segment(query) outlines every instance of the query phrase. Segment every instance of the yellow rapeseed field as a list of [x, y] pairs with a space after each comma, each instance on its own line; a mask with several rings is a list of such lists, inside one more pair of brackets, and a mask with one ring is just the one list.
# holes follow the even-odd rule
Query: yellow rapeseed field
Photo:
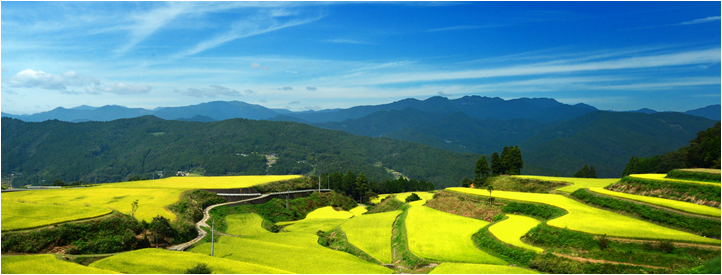
[[408, 208], [408, 214], [406, 221], [408, 244], [410, 251], [423, 258], [432, 260], [458, 262], [494, 264], [504, 265], [506, 262], [490, 255], [477, 248], [472, 239], [472, 235], [488, 224], [488, 222], [447, 213], [424, 206], [416, 206]]
[[2, 210], [2, 232], [26, 228], [30, 228], [42, 226], [50, 224], [66, 222], [81, 219], [96, 217], [108, 214], [113, 211], [107, 208], [101, 207], [57, 205], [44, 203], [28, 202], [22, 203], [17, 200], [6, 200], [3, 193]]
[[[296, 178], [300, 176], [243, 176], [221, 177], [174, 177], [156, 180], [139, 181], [103, 184], [86, 188], [70, 188], [2, 193], [2, 228], [17, 229], [33, 227], [80, 219], [95, 217], [114, 210], [127, 214], [131, 213], [131, 203], [137, 199], [139, 206], [135, 214], [136, 218], [151, 222], [153, 217], [160, 215], [172, 220], [176, 218], [173, 213], [164, 208], [178, 201], [182, 192], [194, 189], [226, 189], [247, 187], [264, 183]], [[33, 222], [27, 222], [27, 216], [37, 217]]]
[[2, 256], [1, 265], [1, 273], [6, 274], [118, 274], [118, 272], [86, 266], [57, 259], [54, 255], [48, 254], [42, 254], [38, 255], [6, 256]]
[[499, 265], [479, 264], [458, 263], [444, 262], [429, 272], [429, 274], [540, 274], [536, 271], [519, 267]]
[[[318, 244], [318, 236], [311, 233], [288, 232], [272, 233], [265, 230], [261, 227], [262, 219], [256, 214], [234, 214], [226, 217], [228, 227], [227, 234], [242, 235], [242, 238], [221, 236], [215, 246], [215, 253], [216, 257], [250, 263], [289, 271], [294, 273], [313, 274], [327, 273], [338, 274], [363, 273], [381, 273], [388, 274], [394, 272], [390, 269], [362, 260], [357, 257], [347, 253], [329, 249]], [[205, 243], [194, 248], [190, 251], [208, 255], [211, 248], [211, 243]]]
[[521, 178], [534, 179], [545, 181], [560, 182], [564, 182], [571, 183], [572, 185], [559, 188], [555, 189], [558, 191], [569, 193], [576, 191], [578, 189], [596, 187], [602, 188], [606, 186], [619, 181], [619, 178], [600, 179], [592, 178], [584, 178], [562, 177], [536, 176], [519, 175], [511, 177]]
[[286, 274], [293, 273], [279, 268], [269, 267], [250, 262], [246, 262], [228, 259], [221, 257], [212, 257], [206, 254], [176, 251], [172, 251], [163, 249], [147, 248], [123, 253], [103, 259], [95, 262], [90, 265], [91, 268], [97, 268], [105, 270], [110, 270], [122, 273], [139, 274], [183, 274], [188, 269], [194, 267], [198, 264], [207, 264], [212, 271], [217, 274]]
[[531, 229], [535, 227], [541, 222], [533, 218], [517, 215], [507, 214], [508, 219], [504, 220], [489, 227], [489, 231], [497, 238], [502, 241], [509, 244], [526, 249], [539, 253], [543, 253], [543, 249], [524, 243], [519, 239], [523, 236]]
[[[639, 239], [663, 239], [688, 242], [720, 244], [720, 240], [707, 238], [689, 233], [671, 229], [604, 210], [591, 207], [561, 195], [500, 191], [493, 191], [493, 197], [515, 200], [542, 203], [562, 208], [568, 211], [567, 215], [548, 221], [547, 224], [551, 226], [595, 234], [599, 235], [606, 234], [610, 236]], [[489, 192], [485, 190], [456, 187], [447, 189], [447, 190], [464, 193], [485, 196], [489, 196]]]
[[369, 214], [355, 217], [342, 224], [341, 229], [345, 232], [349, 242], [378, 260], [384, 263], [392, 263], [391, 243], [393, 224], [397, 216], [403, 212], [401, 210], [373, 214]]

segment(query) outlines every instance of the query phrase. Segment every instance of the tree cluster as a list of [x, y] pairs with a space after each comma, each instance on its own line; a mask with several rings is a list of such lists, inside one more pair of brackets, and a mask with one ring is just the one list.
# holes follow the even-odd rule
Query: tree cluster
[[491, 159], [491, 171], [492, 175], [500, 175], [504, 174], [513, 175], [519, 175], [521, 170], [523, 167], [523, 161], [521, 152], [518, 146], [510, 147], [512, 146], [505, 146], [502, 151], [501, 156], [496, 152], [493, 153]]
[[582, 168], [574, 174], [573, 173], [573, 177], [580, 178], [597, 178], [596, 170], [595, 170], [594, 166], [589, 167], [585, 164], [583, 168]]
[[471, 187], [473, 183], [474, 187], [486, 186], [486, 182], [489, 177], [505, 174], [515, 175], [519, 175], [521, 170], [523, 167], [523, 161], [520, 149], [516, 146], [513, 147], [509, 146], [504, 146], [501, 156], [496, 152], [493, 153], [491, 157], [491, 168], [489, 165], [485, 156], [477, 160], [475, 168], [475, 179], [470, 179], [466, 178], [462, 180], [462, 187]]
[[698, 133], [695, 139], [691, 140], [689, 145], [681, 148], [677, 151], [671, 151], [661, 155], [657, 155], [650, 157], [632, 157], [623, 170], [622, 176], [626, 176], [631, 174], [652, 173], [667, 173], [672, 170], [676, 169], [691, 168], [720, 168], [720, 151], [721, 137], [720, 122], [717, 122], [714, 126]]
[[403, 177], [393, 180], [384, 180], [380, 182], [373, 181], [369, 181], [362, 171], [357, 177], [353, 171], [349, 170], [345, 173], [337, 172], [322, 175], [321, 180], [322, 187], [327, 187], [337, 192], [351, 197], [360, 203], [367, 202], [378, 194], [399, 193], [413, 191], [431, 191], [435, 189], [434, 184], [422, 180], [418, 181], [414, 179], [409, 180]]

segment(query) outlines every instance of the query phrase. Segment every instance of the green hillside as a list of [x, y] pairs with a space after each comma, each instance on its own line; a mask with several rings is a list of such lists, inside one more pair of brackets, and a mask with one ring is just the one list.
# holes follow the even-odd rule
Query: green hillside
[[72, 123], [57, 121], [30, 123], [2, 117], [2, 169], [4, 178], [14, 173], [13, 186], [51, 184], [56, 178], [66, 182], [113, 182], [138, 177], [154, 178], [158, 171], [164, 171], [165, 176], [174, 175], [176, 171], [192, 171], [210, 175], [316, 174], [351, 170], [364, 173], [369, 180], [379, 181], [393, 177], [384, 168], [390, 168], [412, 178], [432, 182], [439, 188], [458, 185], [463, 177], [473, 177], [473, 165], [480, 155], [456, 153], [405, 141], [357, 136], [340, 131], [326, 130], [299, 123], [262, 121], [235, 119], [208, 123], [164, 120], [150, 116], [103, 122]]

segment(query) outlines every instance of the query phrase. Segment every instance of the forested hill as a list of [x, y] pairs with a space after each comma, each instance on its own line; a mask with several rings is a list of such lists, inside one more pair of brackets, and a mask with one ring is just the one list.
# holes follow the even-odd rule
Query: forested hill
[[[2, 118], [2, 175], [16, 174], [13, 186], [48, 184], [57, 179], [67, 182], [81, 180], [85, 182], [113, 182], [137, 176], [152, 178], [155, 172], [162, 171], [168, 176], [178, 171], [197, 170], [209, 175], [244, 174], [314, 174], [350, 170], [364, 173], [369, 180], [378, 181], [392, 177], [386, 168], [400, 172], [409, 177], [434, 183], [437, 187], [458, 186], [462, 178], [474, 176], [474, 164], [481, 155], [457, 153], [399, 140], [358, 136], [340, 131], [322, 129], [301, 123], [261, 121], [233, 119], [210, 123], [165, 120], [151, 116], [105, 122], [91, 122], [73, 123], [54, 120], [36, 123], [24, 122], [16, 119]], [[269, 159], [276, 162], [268, 167]]]

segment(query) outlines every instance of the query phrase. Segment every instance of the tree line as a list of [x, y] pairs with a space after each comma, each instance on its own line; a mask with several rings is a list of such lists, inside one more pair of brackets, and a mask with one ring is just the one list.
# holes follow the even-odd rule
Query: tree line
[[721, 137], [720, 122], [717, 122], [714, 126], [702, 131], [698, 132], [696, 137], [690, 141], [688, 146], [683, 147], [676, 151], [671, 151], [661, 155], [657, 155], [649, 157], [632, 157], [623, 170], [622, 177], [632, 174], [653, 173], [661, 173], [665, 174], [674, 169], [693, 168], [720, 168], [720, 151]]
[[[351, 169], [345, 173], [337, 172], [322, 174], [320, 180], [321, 188], [329, 188], [341, 194], [348, 196], [361, 203], [366, 202], [380, 194], [398, 193], [414, 191], [431, 191], [435, 189], [434, 184], [423, 180], [409, 179], [402, 177], [395, 179], [386, 179], [379, 182], [368, 180], [364, 173], [360, 172], [357, 176]], [[319, 182], [319, 177], [315, 176], [310, 178], [315, 182]]]

